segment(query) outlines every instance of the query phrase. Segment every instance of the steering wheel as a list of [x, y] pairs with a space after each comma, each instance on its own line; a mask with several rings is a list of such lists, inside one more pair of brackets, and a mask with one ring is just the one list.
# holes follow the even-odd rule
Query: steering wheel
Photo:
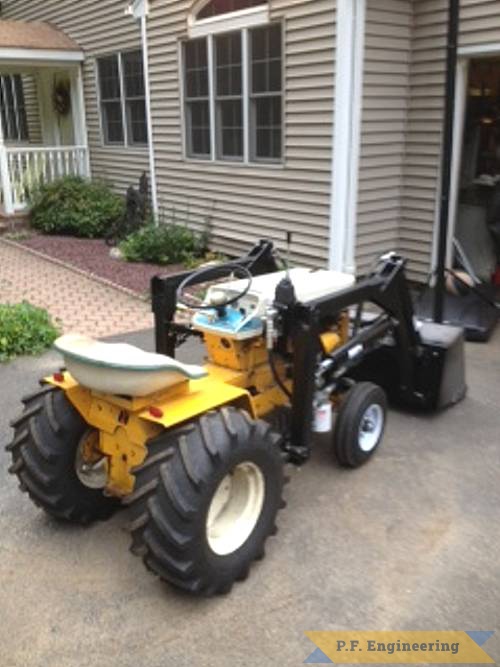
[[[244, 266], [237, 264], [226, 264], [219, 267], [210, 267], [199, 270], [188, 276], [179, 286], [177, 292], [177, 301], [188, 308], [200, 311], [218, 309], [223, 309], [235, 303], [245, 296], [249, 291], [253, 281], [253, 277], [250, 271]], [[197, 284], [205, 282], [203, 279], [206, 275], [208, 280], [213, 280], [224, 277], [224, 275], [216, 276], [218, 268], [221, 275], [227, 272], [230, 274], [235, 274], [238, 279], [246, 279], [247, 282], [244, 288], [236, 296], [232, 296], [225, 300], [219, 303], [206, 305], [200, 305], [186, 299], [184, 292], [191, 284]]]

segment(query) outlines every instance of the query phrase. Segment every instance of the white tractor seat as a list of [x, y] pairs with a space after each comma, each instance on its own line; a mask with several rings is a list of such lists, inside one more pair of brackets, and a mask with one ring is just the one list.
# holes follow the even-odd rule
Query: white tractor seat
[[120, 343], [116, 344], [104, 343], [82, 335], [68, 334], [56, 340], [54, 346], [63, 355], [65, 365], [69, 372], [82, 386], [104, 393], [137, 397], [143, 397], [182, 382], [199, 379], [207, 375], [206, 370], [199, 366], [184, 364], [164, 355], [149, 353], [132, 345]]

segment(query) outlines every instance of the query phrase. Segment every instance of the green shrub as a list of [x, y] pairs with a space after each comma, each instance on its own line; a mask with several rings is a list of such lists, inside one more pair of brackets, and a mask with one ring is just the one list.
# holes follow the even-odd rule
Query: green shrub
[[79, 177], [69, 176], [47, 184], [42, 184], [33, 194], [31, 198], [31, 226], [40, 231], [47, 234], [64, 234], [86, 238], [93, 238], [103, 236], [104, 232], [123, 215], [125, 207], [123, 198], [113, 193], [106, 184], [96, 181], [89, 181]]
[[36, 307], [26, 302], [13, 305], [0, 305], [0, 362], [4, 362], [17, 356], [38, 354], [49, 348], [59, 334], [47, 311]]
[[203, 256], [206, 251], [207, 243], [207, 235], [194, 232], [184, 225], [173, 223], [155, 225], [150, 224], [131, 235], [119, 245], [120, 249], [127, 260], [133, 262], [146, 262], [164, 265], [180, 263], [190, 263], [196, 258]]

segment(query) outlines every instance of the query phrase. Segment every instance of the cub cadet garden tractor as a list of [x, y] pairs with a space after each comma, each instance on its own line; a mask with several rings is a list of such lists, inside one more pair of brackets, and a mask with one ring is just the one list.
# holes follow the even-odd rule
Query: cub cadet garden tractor
[[[246, 578], [252, 561], [263, 557], [266, 539], [276, 531], [276, 515], [283, 505], [284, 463], [303, 464], [310, 457], [312, 432], [332, 432], [332, 448], [340, 465], [354, 468], [368, 461], [382, 441], [386, 416], [386, 396], [408, 407], [434, 410], [456, 402], [465, 394], [462, 331], [444, 326], [415, 324], [404, 272], [405, 261], [393, 253], [382, 258], [368, 277], [356, 284], [351, 276], [329, 271], [304, 269], [280, 270], [272, 244], [262, 241], [241, 259], [226, 264], [153, 281], [152, 292], [155, 317], [157, 354], [150, 354], [129, 345], [101, 343], [81, 336], [65, 336], [55, 343], [64, 358], [66, 367], [41, 381], [42, 389], [24, 399], [25, 411], [13, 422], [14, 438], [8, 448], [14, 460], [11, 469], [34, 502], [54, 517], [82, 523], [109, 517], [122, 503], [129, 507], [133, 552], [142, 557], [147, 567], [163, 579], [193, 593], [208, 595], [229, 591], [235, 581]], [[192, 336], [203, 338], [208, 359], [204, 367], [182, 364], [174, 359], [176, 348]], [[204, 298], [196, 298], [202, 284]], [[364, 304], [371, 304], [371, 312], [365, 313]]]

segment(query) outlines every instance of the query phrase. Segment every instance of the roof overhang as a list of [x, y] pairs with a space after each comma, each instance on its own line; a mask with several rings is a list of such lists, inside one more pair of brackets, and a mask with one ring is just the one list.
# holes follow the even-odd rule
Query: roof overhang
[[77, 43], [63, 32], [51, 24], [37, 21], [30, 22], [22, 21], [0, 20], [0, 63], [6, 65], [46, 65], [78, 63], [84, 60], [84, 53]]
[[0, 47], [0, 65], [42, 65], [73, 64], [82, 62], [84, 59], [84, 55], [83, 51], [71, 51], [43, 49], [31, 49]]

